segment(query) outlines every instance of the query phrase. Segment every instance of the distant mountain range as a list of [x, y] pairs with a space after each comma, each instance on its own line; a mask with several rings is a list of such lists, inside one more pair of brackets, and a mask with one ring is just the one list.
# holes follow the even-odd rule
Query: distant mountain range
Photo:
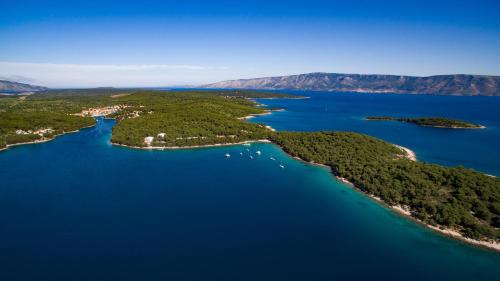
[[500, 76], [470, 75], [443, 75], [423, 77], [409, 76], [384, 75], [344, 74], [334, 73], [312, 73], [298, 75], [232, 80], [219, 82], [202, 86], [205, 88], [226, 88], [249, 89], [262, 89], [273, 90], [286, 89], [347, 92], [388, 93], [421, 94], [460, 95], [473, 95], [500, 96]]
[[12, 93], [27, 92], [31, 92], [47, 90], [48, 88], [44, 87], [21, 83], [8, 81], [4, 80], [0, 80], [0, 93]]

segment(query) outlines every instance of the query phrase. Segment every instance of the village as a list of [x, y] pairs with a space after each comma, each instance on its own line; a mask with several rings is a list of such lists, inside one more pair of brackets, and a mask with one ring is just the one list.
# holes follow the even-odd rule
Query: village
[[40, 129], [35, 131], [31, 130], [25, 130], [19, 129], [14, 132], [18, 135], [26, 135], [31, 134], [38, 135], [42, 137], [47, 134], [51, 134], [55, 131], [51, 128], [43, 128], [45, 129]]
[[[130, 107], [126, 105], [114, 105], [112, 106], [103, 107], [95, 108], [90, 108], [79, 113], [74, 114], [74, 115], [84, 117], [88, 117], [107, 116], [113, 114], [125, 108]], [[136, 113], [137, 117], [139, 116], [139, 113]]]

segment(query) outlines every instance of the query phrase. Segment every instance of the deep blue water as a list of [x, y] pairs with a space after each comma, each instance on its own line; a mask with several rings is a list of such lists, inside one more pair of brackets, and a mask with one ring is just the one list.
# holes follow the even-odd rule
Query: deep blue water
[[[279, 130], [308, 131], [328, 130], [353, 131], [363, 133], [405, 146], [415, 151], [419, 160], [450, 166], [462, 165], [471, 168], [490, 174], [500, 176], [500, 97], [481, 97], [375, 94], [308, 92], [295, 91], [291, 93], [312, 97], [310, 99], [296, 100], [290, 99], [258, 100], [260, 102], [273, 107], [280, 107], [287, 110], [255, 118], [254, 122], [264, 122]], [[488, 128], [479, 130], [463, 129], [446, 129], [425, 127], [393, 121], [368, 121], [364, 119], [368, 116], [421, 117], [444, 117], [455, 118], [483, 125]]]
[[[470, 246], [437, 234], [401, 217], [334, 179], [327, 170], [296, 161], [271, 144], [252, 144], [250, 152], [262, 151], [262, 156], [251, 159], [244, 146], [172, 151], [143, 151], [111, 146], [109, 142], [113, 120], [99, 120], [97, 126], [41, 144], [15, 147], [0, 153], [0, 280], [236, 280], [488, 280], [496, 280], [500, 274], [500, 254]], [[298, 124], [292, 106], [287, 112], [277, 113], [271, 124], [279, 128], [291, 128]], [[286, 127], [279, 114], [288, 114], [291, 124]], [[228, 160], [224, 156], [225, 152], [232, 155]], [[286, 169], [278, 168], [281, 162]]]

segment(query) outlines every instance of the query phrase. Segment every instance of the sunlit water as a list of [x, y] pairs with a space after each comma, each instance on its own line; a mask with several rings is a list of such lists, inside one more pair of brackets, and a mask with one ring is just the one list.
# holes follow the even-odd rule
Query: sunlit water
[[[363, 133], [405, 146], [415, 151], [420, 160], [451, 166], [461, 165], [491, 174], [500, 175], [500, 97], [478, 97], [374, 94], [344, 93], [306, 92], [294, 92], [311, 98], [298, 100], [288, 99], [262, 100], [258, 101], [273, 107], [280, 107], [287, 110], [255, 118], [255, 122], [264, 122], [280, 130], [307, 131], [330, 130], [351, 131]], [[368, 116], [416, 117], [446, 117], [459, 119], [486, 126], [486, 129], [448, 129], [425, 127], [393, 121], [369, 121], [364, 118]]]
[[[326, 169], [305, 164], [292, 159], [272, 144], [254, 144], [250, 147], [238, 146], [176, 151], [144, 151], [111, 146], [109, 142], [113, 120], [99, 120], [97, 126], [41, 144], [16, 147], [0, 153], [0, 280], [257, 280], [491, 280], [500, 277], [500, 254], [476, 248], [441, 236], [397, 215], [334, 179]], [[265, 117], [274, 127], [299, 129], [293, 107], [286, 105], [288, 111]], [[309, 121], [302, 123], [312, 130], [322, 127]], [[421, 153], [426, 150], [400, 141]], [[317, 118], [319, 124], [327, 124], [321, 118]]]

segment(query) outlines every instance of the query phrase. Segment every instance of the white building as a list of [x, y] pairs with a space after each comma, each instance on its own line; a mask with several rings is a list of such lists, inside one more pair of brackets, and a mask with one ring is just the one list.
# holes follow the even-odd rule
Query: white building
[[144, 143], [149, 146], [151, 146], [152, 143], [154, 139], [154, 137], [150, 136], [144, 138]]
[[23, 130], [19, 129], [20, 130], [16, 130], [16, 134], [19, 135], [23, 134], [27, 134], [29, 133]]

